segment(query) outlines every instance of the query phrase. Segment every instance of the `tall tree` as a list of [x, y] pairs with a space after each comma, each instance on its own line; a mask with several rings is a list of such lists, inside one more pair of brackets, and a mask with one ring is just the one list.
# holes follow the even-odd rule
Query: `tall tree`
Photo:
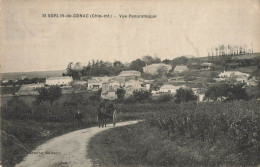
[[143, 56], [142, 60], [143, 58], [143, 60], [146, 64], [147, 65], [158, 63], [161, 63], [161, 59], [157, 57], [153, 57], [148, 55], [147, 56]]
[[140, 59], [136, 59], [136, 60], [131, 62], [130, 69], [133, 70], [134, 70], [142, 72], [143, 71], [143, 67], [146, 65], [145, 62]]

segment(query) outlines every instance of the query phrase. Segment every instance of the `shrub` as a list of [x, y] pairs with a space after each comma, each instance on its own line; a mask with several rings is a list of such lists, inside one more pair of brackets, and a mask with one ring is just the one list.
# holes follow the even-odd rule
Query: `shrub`
[[151, 92], [143, 90], [136, 90], [133, 92], [133, 96], [137, 101], [142, 102], [150, 100], [151, 94]]
[[117, 93], [118, 100], [120, 100], [124, 99], [124, 98], [126, 91], [123, 89], [117, 89], [116, 95]]
[[68, 106], [76, 106], [87, 105], [88, 103], [88, 99], [86, 99], [86, 95], [85, 97], [83, 93], [77, 93], [73, 92], [73, 93], [69, 95], [69, 97], [63, 104], [63, 105]]
[[175, 100], [178, 103], [184, 102], [193, 101], [197, 100], [197, 96], [194, 93], [190, 88], [180, 88], [176, 91]]
[[167, 102], [173, 99], [173, 95], [169, 94], [163, 94], [162, 96], [161, 94], [157, 101], [160, 103], [165, 102]]
[[89, 97], [89, 98], [92, 102], [95, 101], [100, 101], [101, 97], [101, 95], [102, 89], [99, 89], [99, 90]]
[[221, 100], [226, 99], [226, 101], [235, 100], [239, 100], [243, 99], [245, 100], [249, 98], [248, 94], [247, 93], [245, 88], [244, 87], [245, 84], [241, 83], [235, 84], [228, 83], [225, 83], [221, 84], [216, 84], [208, 88], [208, 89], [205, 93], [204, 101], [205, 100], [207, 99], [215, 101], [220, 98]]
[[2, 118], [9, 120], [12, 119], [18, 119], [25, 120], [30, 118], [32, 112], [30, 108], [25, 102], [21, 100], [17, 97], [15, 97], [13, 98], [7, 102], [7, 106], [2, 107]]
[[137, 102], [136, 98], [134, 96], [130, 96], [130, 97], [124, 99], [124, 103], [127, 104], [132, 104]]

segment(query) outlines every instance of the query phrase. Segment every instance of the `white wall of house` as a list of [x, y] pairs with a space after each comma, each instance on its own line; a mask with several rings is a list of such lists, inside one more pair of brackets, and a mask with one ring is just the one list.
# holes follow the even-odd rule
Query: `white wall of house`
[[72, 81], [73, 83], [73, 81], [72, 77], [49, 77], [51, 78], [46, 78], [46, 84], [49, 85], [69, 85]]

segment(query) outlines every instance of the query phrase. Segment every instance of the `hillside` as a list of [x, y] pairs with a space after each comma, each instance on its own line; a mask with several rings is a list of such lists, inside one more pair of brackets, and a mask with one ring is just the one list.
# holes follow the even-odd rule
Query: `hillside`
[[[260, 59], [260, 53], [250, 53], [252, 54], [247, 54], [235, 55], [231, 58], [234, 60], [238, 60], [249, 59]], [[204, 62], [209, 61], [209, 57], [198, 57], [196, 58]], [[217, 56], [213, 56], [213, 58], [215, 57], [219, 57]]]

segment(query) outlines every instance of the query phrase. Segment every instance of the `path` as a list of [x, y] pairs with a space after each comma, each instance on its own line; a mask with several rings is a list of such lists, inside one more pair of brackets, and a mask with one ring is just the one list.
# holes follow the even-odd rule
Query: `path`
[[[30, 154], [19, 164], [15, 166], [19, 167], [75, 167], [87, 167], [92, 166], [91, 160], [87, 158], [87, 147], [91, 137], [102, 131], [113, 128], [112, 124], [109, 124], [106, 128], [102, 128], [94, 127], [76, 131], [57, 137], [43, 144], [38, 147], [31, 153], [35, 154]], [[125, 122], [117, 123], [116, 127], [128, 125], [133, 124], [139, 121], [129, 121]]]

